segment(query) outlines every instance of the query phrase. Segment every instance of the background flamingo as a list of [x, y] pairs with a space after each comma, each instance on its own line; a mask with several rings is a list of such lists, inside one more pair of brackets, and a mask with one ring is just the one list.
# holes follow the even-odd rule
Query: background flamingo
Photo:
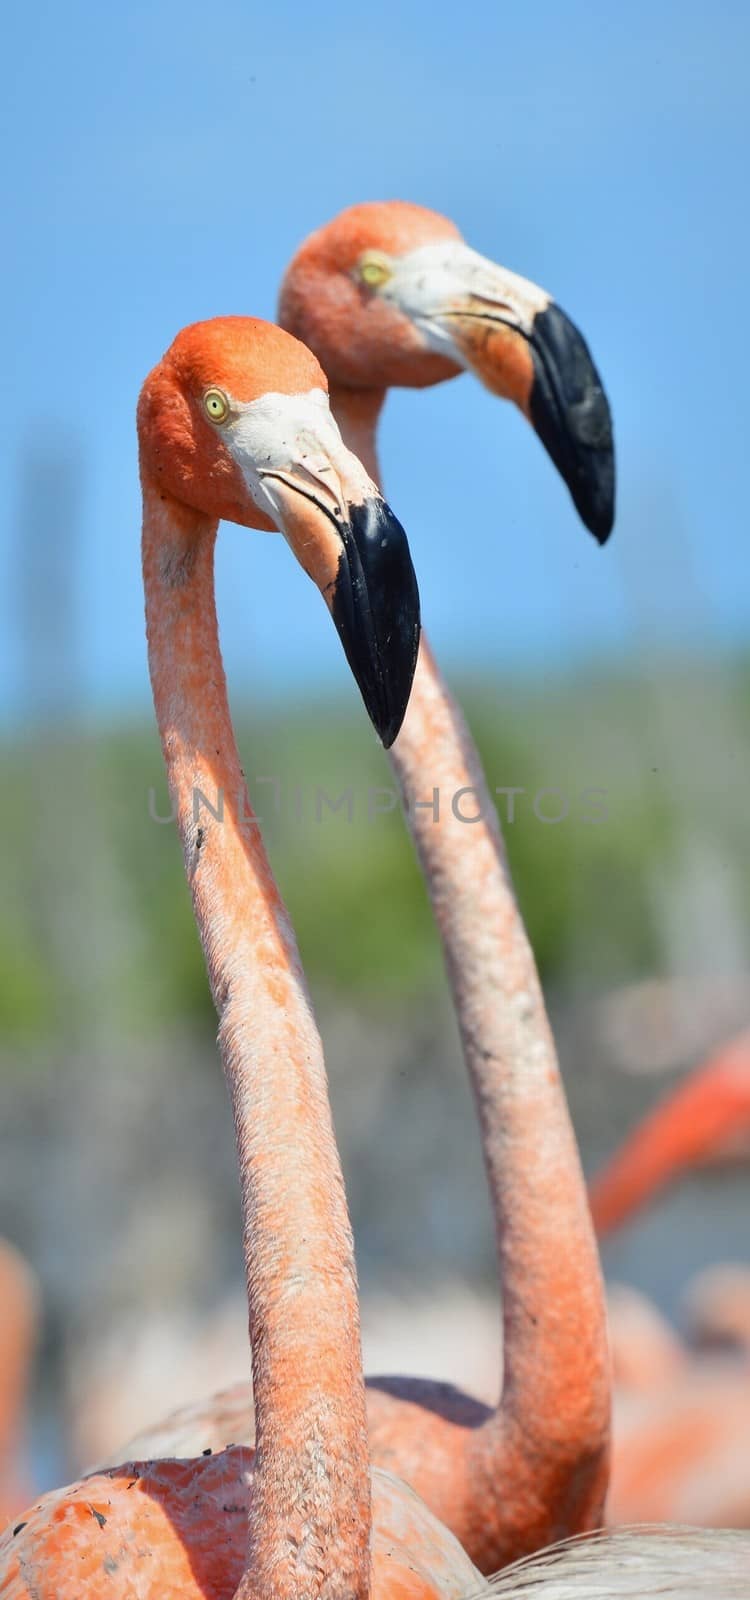
[[664, 1518], [718, 1526], [750, 1527], [750, 1272], [739, 1266], [708, 1268], [688, 1284], [684, 1297], [687, 1341], [665, 1331], [661, 1367], [641, 1361], [638, 1383], [633, 1383], [633, 1329], [625, 1329], [626, 1338], [615, 1339], [615, 1371], [620, 1380], [615, 1389], [615, 1440], [609, 1510], [612, 1521]]
[[[610, 1490], [607, 1506], [608, 1520], [619, 1523], [661, 1520], [715, 1526], [750, 1527], [750, 1363], [742, 1337], [701, 1350], [681, 1339], [650, 1303], [630, 1289], [610, 1293], [610, 1322], [615, 1380], [614, 1441]], [[688, 1302], [702, 1285], [688, 1286]], [[727, 1295], [734, 1285], [727, 1281]]]
[[39, 1312], [39, 1292], [36, 1278], [27, 1262], [8, 1241], [0, 1239], [0, 1528], [28, 1498], [30, 1491], [26, 1457], [27, 1446], [26, 1433], [28, 1393], [38, 1334]]
[[[614, 1451], [608, 1513], [614, 1521], [662, 1519], [750, 1527], [750, 1366], [748, 1362], [749, 1297], [747, 1269], [709, 1269], [687, 1292], [688, 1324], [708, 1349], [692, 1350], [663, 1327], [658, 1352], [652, 1312], [647, 1359], [644, 1354], [645, 1311], [633, 1338], [633, 1326], [615, 1326], [615, 1373], [621, 1379], [616, 1391]], [[741, 1146], [750, 1126], [750, 1033], [745, 1032], [720, 1049], [685, 1078], [635, 1128], [590, 1185], [592, 1209], [598, 1232], [603, 1236], [624, 1225], [661, 1190], [700, 1163], [728, 1158]], [[631, 1383], [634, 1354], [641, 1379]]]
[[700, 1525], [750, 1528], [750, 1363], [746, 1360], [702, 1356], [686, 1360], [641, 1390], [621, 1386], [615, 1391], [613, 1459], [606, 1520], [613, 1523], [653, 1521], [689, 1522]]
[[709, 1160], [722, 1159], [745, 1147], [750, 1124], [750, 1031], [746, 1031], [716, 1052], [664, 1098], [657, 1107], [638, 1124], [590, 1185], [591, 1208], [598, 1235], [602, 1238], [626, 1222], [663, 1187], [694, 1166]]
[[376, 1483], [378, 1527], [370, 1569], [371, 1498], [353, 1245], [328, 1103], [322, 1051], [289, 922], [274, 883], [247, 798], [228, 709], [213, 597], [213, 560], [217, 521], [222, 515], [250, 526], [280, 527], [323, 592], [380, 731], [396, 732], [408, 694], [419, 632], [416, 587], [403, 531], [341, 440], [329, 413], [323, 376], [309, 352], [276, 328], [246, 319], [219, 319], [183, 330], [144, 386], [139, 404], [144, 580], [152, 689], [171, 789], [176, 801], [188, 880], [220, 1021], [219, 1036], [237, 1132], [257, 1428], [246, 1559], [245, 1532], [251, 1460], [242, 1450], [192, 1463], [158, 1463], [89, 1480], [50, 1496], [8, 1531], [0, 1555], [0, 1593], [69, 1598], [102, 1592], [189, 1595], [281, 1596], [433, 1596], [471, 1591], [478, 1577], [461, 1550], [402, 1485]]
[[[628, 1285], [616, 1283], [607, 1285], [608, 1323], [614, 1388], [628, 1393], [650, 1391], [671, 1380], [675, 1373], [682, 1370], [689, 1359], [688, 1351], [674, 1328], [645, 1294]], [[615, 1455], [617, 1450], [616, 1434], [612, 1446]]]
[[733, 1349], [750, 1354], [750, 1266], [728, 1262], [704, 1269], [693, 1278], [685, 1291], [684, 1308], [691, 1344], [707, 1349], [716, 1348]]
[[[484, 1572], [543, 1542], [599, 1522], [606, 1485], [609, 1389], [601, 1280], [578, 1157], [536, 970], [512, 886], [495, 813], [471, 737], [423, 639], [408, 716], [391, 754], [438, 923], [478, 1110], [494, 1214], [503, 1302], [502, 1395], [491, 1411], [462, 1395], [413, 1380], [386, 1380], [367, 1405], [373, 1458], [398, 1470], [449, 1524]], [[609, 409], [585, 342], [549, 295], [470, 250], [451, 221], [422, 208], [397, 202], [354, 206], [305, 241], [285, 274], [280, 296], [280, 321], [313, 347], [329, 377], [332, 405], [346, 439], [377, 478], [376, 425], [389, 385], [422, 387], [472, 369], [493, 392], [513, 399], [534, 424], [597, 540], [606, 540], [613, 521], [614, 470]], [[453, 795], [469, 795], [468, 815], [482, 819], [467, 827], [450, 810]], [[444, 810], [438, 820], [424, 803], [425, 792], [439, 791]]]

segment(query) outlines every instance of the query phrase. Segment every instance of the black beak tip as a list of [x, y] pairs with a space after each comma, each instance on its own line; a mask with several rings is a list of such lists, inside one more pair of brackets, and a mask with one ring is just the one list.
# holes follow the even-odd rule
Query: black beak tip
[[605, 544], [613, 529], [615, 512], [615, 457], [610, 406], [602, 383], [582, 334], [553, 301], [534, 318], [531, 341], [534, 376], [530, 399], [530, 415], [533, 426], [568, 487], [583, 523], [601, 546]]
[[391, 748], [401, 729], [408, 705], [416, 662], [419, 638], [417, 632], [413, 665], [408, 666], [402, 680], [404, 690], [390, 706], [384, 715], [380, 714], [377, 707], [370, 711], [371, 720], [385, 750]]
[[605, 516], [600, 516], [587, 522], [586, 525], [601, 548], [606, 544], [611, 534], [614, 524], [614, 510]]
[[419, 593], [405, 531], [384, 501], [375, 498], [349, 508], [349, 522], [341, 528], [343, 546], [332, 607], [333, 618], [370, 718], [384, 748], [389, 749], [399, 733], [408, 705], [417, 659], [421, 631]]
[[571, 486], [574, 503], [585, 526], [602, 548], [606, 544], [613, 530], [615, 515], [615, 485], [614, 452], [610, 452], [591, 463], [588, 473], [583, 475], [575, 485]]

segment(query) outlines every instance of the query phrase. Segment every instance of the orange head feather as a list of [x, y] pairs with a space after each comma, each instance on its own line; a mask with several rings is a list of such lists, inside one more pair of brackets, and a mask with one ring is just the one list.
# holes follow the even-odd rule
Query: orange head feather
[[351, 388], [424, 387], [459, 374], [460, 366], [427, 348], [417, 330], [401, 311], [368, 293], [366, 286], [356, 280], [355, 269], [365, 252], [377, 251], [394, 258], [425, 245], [462, 239], [459, 230], [449, 219], [427, 208], [401, 201], [362, 203], [349, 208], [306, 238], [286, 271], [280, 292], [279, 321], [315, 350], [332, 382]]
[[236, 463], [218, 431], [206, 417], [203, 407], [203, 395], [214, 386], [240, 403], [249, 403], [268, 393], [295, 395], [317, 388], [327, 392], [327, 380], [316, 358], [292, 335], [262, 320], [243, 317], [222, 317], [192, 324], [182, 329], [143, 385], [138, 405], [137, 419], [142, 475], [181, 504], [215, 518], [229, 520], [255, 528], [272, 529], [276, 524], [254, 504]]

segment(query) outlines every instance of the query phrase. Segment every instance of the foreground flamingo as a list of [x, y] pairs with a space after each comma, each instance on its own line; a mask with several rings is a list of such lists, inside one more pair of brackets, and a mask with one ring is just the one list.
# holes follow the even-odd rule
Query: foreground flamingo
[[[315, 1504], [304, 1498], [295, 1509], [292, 1521], [278, 1526], [286, 1545], [260, 1582], [256, 1546], [247, 1544], [248, 1506], [253, 1523], [261, 1464], [250, 1449], [235, 1448], [196, 1459], [133, 1462], [86, 1477], [73, 1486], [50, 1493], [0, 1536], [0, 1595], [3, 1600], [232, 1600], [269, 1600], [293, 1595], [298, 1600], [465, 1600], [485, 1592], [487, 1586], [458, 1544], [402, 1482], [376, 1469], [371, 1474], [372, 1520], [363, 1503], [354, 1523], [342, 1522], [332, 1500], [324, 1527], [315, 1527], [324, 1491], [316, 1484]], [[352, 1546], [361, 1544], [363, 1534], [371, 1536], [357, 1556], [358, 1575], [352, 1572]], [[295, 1465], [295, 1482], [310, 1476], [303, 1459]], [[360, 1453], [366, 1466], [364, 1434]]]
[[24, 1464], [26, 1413], [30, 1377], [38, 1330], [39, 1295], [35, 1278], [26, 1261], [10, 1243], [0, 1238], [0, 1527], [4, 1526], [7, 1521], [28, 1498], [30, 1491]]
[[731, 1153], [735, 1143], [745, 1140], [750, 1129], [750, 1031], [746, 1031], [714, 1054], [666, 1096], [656, 1108], [640, 1122], [590, 1185], [591, 1208], [598, 1234], [601, 1238], [623, 1225], [665, 1185], [701, 1162]]
[[[413, 1379], [373, 1379], [367, 1398], [372, 1459], [407, 1479], [485, 1573], [562, 1535], [599, 1524], [606, 1490], [609, 1425], [609, 1375], [603, 1290], [584, 1183], [536, 969], [512, 887], [495, 811], [472, 739], [423, 640], [405, 725], [391, 752], [438, 922], [481, 1122], [484, 1153], [493, 1204], [503, 1302], [502, 1397], [495, 1409], [447, 1386]], [[378, 478], [374, 430], [389, 384], [423, 387], [471, 368], [498, 394], [508, 395], [530, 416], [597, 539], [605, 540], [612, 524], [613, 462], [609, 408], [581, 335], [544, 292], [485, 260], [467, 247], [450, 221], [419, 207], [394, 203], [355, 206], [306, 240], [286, 273], [280, 299], [280, 320], [314, 349], [330, 378], [332, 404], [346, 440]], [[154, 1436], [175, 1446], [202, 1438], [206, 1445], [253, 1437], [252, 1404], [247, 1390], [240, 1386], [159, 1426]], [[452, 798], [464, 794], [464, 812], [482, 819], [467, 827], [452, 811]], [[423, 800], [439, 790], [439, 816]]]
[[220, 1020], [219, 1037], [237, 1133], [257, 1429], [256, 1455], [238, 1450], [188, 1463], [160, 1462], [120, 1468], [49, 1496], [9, 1529], [0, 1549], [0, 1593], [9, 1600], [89, 1600], [101, 1594], [184, 1600], [237, 1594], [238, 1600], [365, 1600], [369, 1595], [411, 1600], [472, 1593], [480, 1581], [468, 1558], [403, 1484], [370, 1478], [353, 1245], [330, 1113], [322, 1051], [292, 934], [247, 799], [227, 703], [213, 595], [213, 555], [219, 517], [253, 527], [279, 527], [326, 597], [379, 732], [394, 737], [408, 696], [418, 637], [418, 600], [405, 536], [355, 458], [345, 449], [329, 412], [323, 375], [311, 354], [278, 328], [235, 317], [196, 325], [183, 331], [147, 380], [138, 406], [143, 508], [143, 560], [150, 665], [155, 705], [195, 912]]

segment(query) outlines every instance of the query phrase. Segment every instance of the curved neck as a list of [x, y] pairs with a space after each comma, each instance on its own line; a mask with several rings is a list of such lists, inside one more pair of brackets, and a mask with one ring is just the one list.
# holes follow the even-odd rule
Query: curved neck
[[219, 1020], [219, 1042], [232, 1102], [239, 1163], [257, 1437], [250, 1529], [249, 1594], [325, 1598], [345, 1592], [364, 1600], [369, 1584], [369, 1471], [353, 1241], [330, 1113], [322, 1049], [287, 913], [278, 893], [248, 799], [232, 728], [218, 638], [212, 574], [216, 526], [173, 502], [144, 481], [143, 561], [149, 658], [154, 701], [192, 900]]
[[[601, 1502], [605, 1486], [610, 1397], [609, 1366], [603, 1286], [582, 1171], [533, 955], [515, 896], [496, 813], [477, 751], [460, 710], [443, 682], [424, 633], [412, 693], [403, 727], [389, 755], [398, 778], [410, 828], [424, 872], [442, 945], [479, 1119], [494, 1220], [503, 1309], [502, 1403], [471, 1442], [477, 1470], [492, 1473], [500, 1495], [508, 1489], [497, 1476], [498, 1437], [526, 1440], [527, 1459], [540, 1471], [542, 1442], [560, 1470], [560, 1496], [571, 1495], [564, 1482], [577, 1481], [577, 1491]], [[363, 412], [340, 390], [333, 393], [334, 410], [346, 442], [362, 449]], [[571, 1475], [567, 1443], [585, 1459], [585, 1469]], [[375, 437], [366, 448], [377, 469]], [[548, 1500], [559, 1491], [550, 1484]]]

